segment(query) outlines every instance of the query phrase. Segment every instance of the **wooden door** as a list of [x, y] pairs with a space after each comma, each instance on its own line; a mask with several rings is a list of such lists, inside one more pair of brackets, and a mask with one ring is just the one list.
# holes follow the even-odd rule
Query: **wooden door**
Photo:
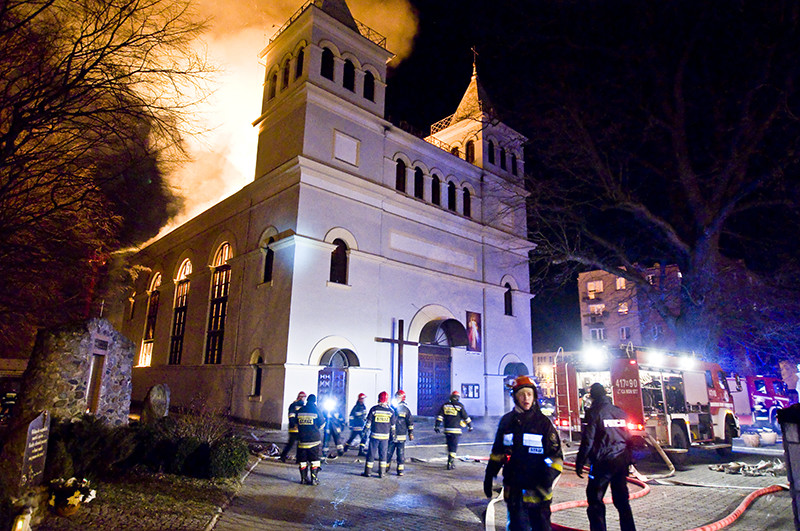
[[420, 345], [419, 350], [418, 385], [418, 416], [435, 416], [442, 404], [448, 400], [451, 390], [451, 363], [450, 348], [428, 345]]

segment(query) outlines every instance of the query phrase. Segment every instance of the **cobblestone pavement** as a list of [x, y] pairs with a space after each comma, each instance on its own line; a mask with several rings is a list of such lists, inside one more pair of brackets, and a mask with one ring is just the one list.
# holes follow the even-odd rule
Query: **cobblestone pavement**
[[[494, 526], [484, 524], [488, 502], [481, 491], [485, 464], [481, 459], [487, 456], [497, 419], [476, 419], [476, 431], [463, 435], [458, 452], [461, 460], [454, 471], [445, 470], [444, 436], [433, 434], [430, 419], [420, 419], [417, 424], [417, 439], [407, 446], [407, 472], [402, 478], [392, 474], [381, 479], [360, 477], [364, 465], [351, 454], [325, 464], [320, 474], [321, 485], [315, 487], [300, 485], [297, 466], [264, 459], [255, 466], [239, 493], [212, 524], [214, 531], [240, 531], [258, 529], [318, 529], [401, 530], [405, 529], [462, 530], [505, 529], [505, 508], [502, 502], [494, 504]], [[692, 451], [685, 469], [660, 483], [650, 482], [650, 494], [631, 502], [638, 528], [644, 530], [686, 530], [712, 523], [728, 515], [755, 489], [787, 481], [786, 477], [747, 477], [711, 471], [708, 466], [735, 460], [752, 463], [783, 456], [779, 445], [769, 455], [733, 454], [722, 457], [713, 452]], [[788, 491], [758, 497], [740, 519], [726, 529], [741, 531], [792, 529], [792, 509]], [[568, 468], [556, 484], [553, 504], [585, 499], [585, 481]], [[589, 528], [584, 507], [554, 512], [552, 522], [579, 529]], [[663, 463], [645, 457], [636, 466], [645, 475], [665, 474], [667, 470]], [[260, 440], [282, 443], [284, 434], [254, 430], [249, 435]], [[619, 528], [616, 511], [611, 504], [607, 510], [609, 529]], [[564, 449], [568, 456], [578, 448], [574, 445]]]

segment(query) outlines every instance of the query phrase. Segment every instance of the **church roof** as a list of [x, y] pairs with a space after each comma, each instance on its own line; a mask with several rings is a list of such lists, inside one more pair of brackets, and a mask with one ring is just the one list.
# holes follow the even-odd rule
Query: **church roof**
[[358, 26], [350, 11], [345, 0], [314, 0], [314, 4], [328, 14], [354, 31], [359, 32]]
[[479, 118], [482, 112], [492, 117], [496, 116], [495, 110], [485, 90], [480, 82], [475, 64], [473, 64], [473, 74], [469, 85], [457, 109], [452, 118], [451, 123], [454, 124], [464, 119], [471, 118]]

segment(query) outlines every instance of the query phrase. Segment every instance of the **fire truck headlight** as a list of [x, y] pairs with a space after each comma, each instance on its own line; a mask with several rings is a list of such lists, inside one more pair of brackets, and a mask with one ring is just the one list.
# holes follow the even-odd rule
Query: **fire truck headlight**
[[681, 359], [681, 368], [685, 370], [690, 370], [694, 368], [695, 366], [695, 361], [693, 358], [689, 357], [685, 357]]
[[603, 349], [594, 345], [586, 345], [583, 349], [581, 355], [584, 363], [585, 363], [589, 366], [598, 367], [603, 365], [607, 359], [607, 352]]
[[328, 398], [324, 401], [323, 406], [323, 407], [326, 411], [330, 412], [333, 411], [336, 407], [337, 402], [335, 398]]
[[663, 366], [664, 360], [664, 353], [658, 350], [649, 351], [648, 360], [650, 364], [654, 366], [659, 367]]

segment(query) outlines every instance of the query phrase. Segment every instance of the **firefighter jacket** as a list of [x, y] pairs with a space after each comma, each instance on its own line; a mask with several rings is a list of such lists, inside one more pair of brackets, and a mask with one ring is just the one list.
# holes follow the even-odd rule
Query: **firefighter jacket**
[[366, 419], [364, 429], [370, 431], [372, 438], [379, 440], [388, 440], [394, 437], [395, 427], [395, 417], [393, 409], [387, 405], [379, 403], [370, 409]]
[[443, 404], [440, 409], [435, 420], [435, 428], [439, 428], [444, 423], [444, 434], [452, 434], [461, 435], [463, 426], [471, 426], [472, 422], [463, 405], [458, 401], [451, 400]]
[[321, 444], [321, 436], [320, 429], [326, 424], [323, 416], [314, 403], [308, 404], [299, 409], [296, 415], [298, 430], [298, 448], [312, 448]]
[[296, 415], [298, 410], [304, 406], [304, 400], [297, 400], [290, 404], [288, 408], [288, 421], [289, 427], [288, 431], [291, 433], [298, 433], [298, 427], [296, 421]]
[[576, 469], [581, 470], [587, 461], [595, 466], [625, 471], [632, 462], [630, 447], [631, 436], [626, 425], [626, 414], [622, 409], [614, 405], [608, 396], [604, 396], [595, 400], [586, 411], [579, 450], [576, 460]]
[[349, 417], [349, 428], [353, 431], [362, 431], [366, 420], [366, 408], [363, 402], [357, 402], [351, 410]]
[[338, 434], [341, 433], [344, 427], [344, 420], [341, 414], [338, 409], [334, 409], [327, 414], [327, 424], [326, 429], [331, 432], [334, 432]]
[[551, 422], [535, 404], [530, 410], [525, 411], [517, 407], [502, 417], [499, 423], [486, 471], [486, 476], [493, 479], [503, 467], [503, 484], [510, 490], [522, 491], [523, 500], [530, 503], [538, 503], [552, 499], [552, 485], [563, 469], [563, 457], [559, 435]]
[[396, 418], [396, 425], [394, 441], [397, 442], [405, 442], [407, 439], [409, 434], [412, 434], [414, 429], [413, 418], [410, 410], [405, 402], [400, 402], [397, 406], [393, 408]]

